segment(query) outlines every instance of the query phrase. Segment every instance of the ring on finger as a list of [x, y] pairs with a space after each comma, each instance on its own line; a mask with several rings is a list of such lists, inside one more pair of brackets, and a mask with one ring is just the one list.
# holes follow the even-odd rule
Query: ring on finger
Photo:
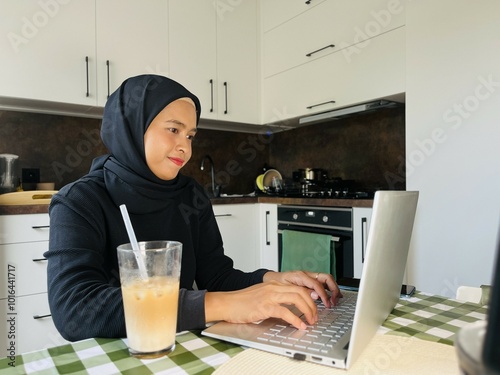
[[317, 280], [320, 274], [319, 272], [318, 272], [315, 277], [316, 281]]

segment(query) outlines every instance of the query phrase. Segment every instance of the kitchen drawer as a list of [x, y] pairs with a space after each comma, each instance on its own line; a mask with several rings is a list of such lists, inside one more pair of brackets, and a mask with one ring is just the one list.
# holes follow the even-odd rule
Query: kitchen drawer
[[[48, 241], [41, 241], [39, 242], [33, 242], [14, 244], [0, 245], [0, 267], [2, 270], [2, 276], [0, 279], [0, 298], [7, 298], [9, 290], [14, 290], [17, 296], [21, 296], [46, 292], [47, 290], [47, 261], [43, 258], [43, 254], [48, 248]], [[13, 281], [9, 283], [9, 277]], [[8, 286], [13, 286], [13, 288], [9, 289]]]
[[[8, 315], [8, 303], [6, 299], [0, 300], [0, 339], [0, 351], [2, 357], [7, 355], [7, 341], [15, 341], [15, 345], [16, 354], [24, 353], [45, 348], [57, 346], [67, 343], [60, 335], [55, 327], [51, 318], [47, 295], [45, 293], [35, 295], [16, 298], [15, 309], [16, 315]], [[15, 318], [15, 329], [11, 330], [8, 318]], [[15, 334], [15, 337], [8, 338], [9, 334]], [[33, 317], [41, 317], [36, 319]]]
[[12, 215], [0, 215], [0, 244], [18, 243], [23, 242], [40, 241], [49, 240], [49, 216], [46, 212], [42, 214]]
[[379, 35], [405, 25], [404, 5], [392, 6], [384, 0], [373, 0], [369, 2], [362, 0], [329, 0], [296, 17], [263, 35], [263, 76], [268, 77], [286, 70], [309, 62]]
[[386, 97], [399, 94], [405, 91], [405, 26], [399, 28], [323, 57], [263, 80], [263, 117], [264, 123], [271, 123], [276, 121], [276, 111], [283, 114], [279, 120], [284, 121], [291, 118], [310, 115]]

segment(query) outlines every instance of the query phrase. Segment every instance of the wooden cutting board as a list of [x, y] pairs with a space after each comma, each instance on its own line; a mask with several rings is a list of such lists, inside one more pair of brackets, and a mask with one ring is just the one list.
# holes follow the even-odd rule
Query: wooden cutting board
[[10, 193], [0, 194], [0, 205], [38, 205], [49, 204], [51, 200], [53, 195], [58, 192], [55, 190], [35, 190], [31, 191], [14, 192]]

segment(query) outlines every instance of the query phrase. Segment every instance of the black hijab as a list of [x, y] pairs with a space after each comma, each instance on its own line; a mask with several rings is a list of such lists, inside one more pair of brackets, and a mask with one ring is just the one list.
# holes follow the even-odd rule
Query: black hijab
[[104, 111], [101, 130], [101, 137], [110, 154], [96, 159], [91, 168], [91, 174], [103, 175], [107, 191], [117, 205], [126, 204], [128, 209], [132, 213], [144, 213], [160, 210], [167, 206], [169, 200], [174, 198], [193, 183], [192, 179], [186, 177], [180, 174], [173, 180], [163, 180], [157, 177], [149, 168], [146, 162], [144, 143], [144, 134], [155, 117], [160, 112], [170, 103], [181, 98], [190, 98], [196, 106], [197, 125], [199, 120], [201, 108], [198, 98], [177, 82], [165, 77], [156, 75], [141, 75], [126, 80], [108, 99]]

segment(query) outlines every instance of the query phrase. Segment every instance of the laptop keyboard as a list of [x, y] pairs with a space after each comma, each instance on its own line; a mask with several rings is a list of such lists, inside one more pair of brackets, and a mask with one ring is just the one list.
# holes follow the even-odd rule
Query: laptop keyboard
[[326, 308], [321, 301], [317, 302], [318, 312], [318, 322], [313, 325], [308, 325], [306, 330], [299, 330], [292, 326], [287, 324], [277, 324], [264, 332], [257, 339], [260, 341], [273, 344], [280, 344], [292, 348], [304, 350], [308, 349], [315, 353], [327, 354], [352, 326], [357, 297], [357, 293], [347, 293], [343, 291], [344, 297], [340, 299], [339, 305]]

